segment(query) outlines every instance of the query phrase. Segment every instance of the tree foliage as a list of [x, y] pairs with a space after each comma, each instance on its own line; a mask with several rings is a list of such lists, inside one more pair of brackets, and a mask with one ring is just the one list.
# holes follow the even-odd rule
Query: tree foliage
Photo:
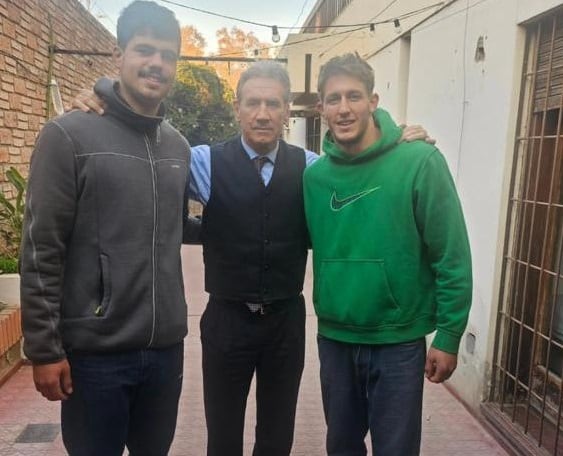
[[167, 99], [168, 117], [171, 123], [189, 140], [192, 145], [209, 144], [225, 140], [237, 133], [238, 129], [234, 116], [232, 105], [234, 97], [233, 91], [225, 81], [218, 77], [214, 69], [206, 66], [192, 64], [188, 62], [181, 62], [178, 66], [175, 84]]
[[[258, 57], [265, 58], [269, 57], [268, 44], [262, 42], [251, 32], [248, 33], [237, 27], [233, 27], [229, 30], [224, 27], [216, 32], [219, 55], [233, 57], [249, 57], [253, 58]], [[231, 87], [235, 90], [241, 74], [247, 67], [247, 63], [230, 62], [230, 63], [217, 62], [214, 65], [219, 75], [224, 79], [228, 81]]]
[[[255, 36], [253, 32], [247, 32], [237, 27], [232, 27], [230, 30], [224, 27], [216, 31], [217, 45], [217, 54], [221, 56], [230, 57], [269, 58], [269, 44], [262, 42]], [[189, 25], [181, 27], [181, 32], [182, 42], [180, 54], [183, 56], [204, 56], [207, 43], [204, 37], [195, 26]], [[242, 62], [212, 62], [206, 65], [214, 68], [219, 76], [227, 82], [233, 90], [236, 90], [236, 86], [242, 72], [248, 67], [248, 63]]]
[[198, 31], [196, 27], [190, 25], [181, 27], [181, 46], [180, 55], [185, 56], [203, 56], [207, 44], [205, 39], [203, 35]]

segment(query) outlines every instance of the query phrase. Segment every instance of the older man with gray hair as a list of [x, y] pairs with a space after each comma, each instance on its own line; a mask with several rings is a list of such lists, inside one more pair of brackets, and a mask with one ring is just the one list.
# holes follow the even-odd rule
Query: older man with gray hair
[[196, 147], [192, 157], [190, 195], [203, 203], [202, 238], [205, 267], [205, 287], [210, 296], [201, 324], [205, 411], [208, 431], [208, 456], [242, 455], [245, 408], [252, 377], [256, 374], [257, 423], [254, 456], [287, 456], [291, 450], [298, 390], [304, 363], [305, 309], [302, 292], [307, 255], [308, 239], [303, 207], [302, 177], [305, 167], [316, 159], [318, 155], [281, 141], [282, 130], [289, 117], [290, 84], [288, 74], [282, 66], [268, 60], [253, 64], [242, 76], [238, 84], [235, 113], [241, 129], [241, 135], [218, 145]]

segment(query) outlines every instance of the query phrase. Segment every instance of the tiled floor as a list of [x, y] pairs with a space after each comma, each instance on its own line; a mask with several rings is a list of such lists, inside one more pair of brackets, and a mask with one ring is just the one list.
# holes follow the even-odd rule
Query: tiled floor
[[[197, 247], [189, 247], [184, 250], [186, 287], [189, 298], [189, 333], [186, 343], [184, 387], [180, 405], [180, 413], [175, 440], [169, 456], [204, 456], [206, 436], [203, 410], [201, 372], [200, 367], [199, 318], [205, 305], [205, 294], [202, 290], [201, 250]], [[507, 454], [449, 392], [443, 386], [427, 383], [425, 388], [422, 456], [468, 456], [473, 455], [490, 456]], [[65, 454], [60, 434], [51, 443], [15, 443], [16, 439], [28, 424], [59, 424], [59, 405], [45, 400], [34, 390], [30, 367], [23, 367], [0, 390], [0, 456], [56, 456]], [[324, 423], [322, 415], [315, 340], [316, 321], [310, 307], [307, 319], [307, 342], [306, 365], [302, 383], [296, 421], [295, 443], [292, 456], [324, 456]], [[247, 423], [245, 430], [245, 455], [251, 454], [254, 419], [254, 403], [251, 398], [248, 405]], [[306, 285], [306, 296], [310, 296], [311, 275], [309, 270]]]

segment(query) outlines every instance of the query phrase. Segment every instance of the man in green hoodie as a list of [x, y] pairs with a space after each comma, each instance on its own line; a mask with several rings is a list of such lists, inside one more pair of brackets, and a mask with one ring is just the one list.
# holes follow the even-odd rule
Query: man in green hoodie
[[[321, 111], [330, 129], [323, 141], [324, 155], [304, 172], [305, 211], [313, 248], [314, 284], [313, 300], [318, 317], [318, 337], [323, 403], [327, 427], [327, 455], [351, 456], [366, 455], [365, 436], [370, 431], [373, 450], [379, 456], [409, 456], [419, 454], [424, 373], [431, 382], [440, 383], [450, 377], [456, 367], [459, 342], [466, 325], [471, 301], [472, 284], [470, 250], [462, 211], [453, 181], [443, 156], [435, 147], [423, 141], [398, 142], [402, 132], [385, 111], [377, 108], [378, 98], [373, 92], [374, 80], [372, 68], [357, 55], [348, 54], [331, 59], [321, 69], [318, 86]], [[426, 354], [425, 336], [437, 330], [431, 347]]]

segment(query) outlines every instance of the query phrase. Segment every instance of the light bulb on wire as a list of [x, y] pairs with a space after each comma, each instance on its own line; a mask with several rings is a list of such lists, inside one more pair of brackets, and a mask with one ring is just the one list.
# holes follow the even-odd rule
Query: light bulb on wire
[[393, 23], [394, 23], [395, 28], [395, 32], [398, 34], [401, 34], [402, 32], [402, 28], [399, 19], [394, 19]]
[[272, 25], [272, 40], [274, 43], [278, 43], [280, 41], [280, 37], [279, 33], [278, 28], [275, 24], [273, 27]]

